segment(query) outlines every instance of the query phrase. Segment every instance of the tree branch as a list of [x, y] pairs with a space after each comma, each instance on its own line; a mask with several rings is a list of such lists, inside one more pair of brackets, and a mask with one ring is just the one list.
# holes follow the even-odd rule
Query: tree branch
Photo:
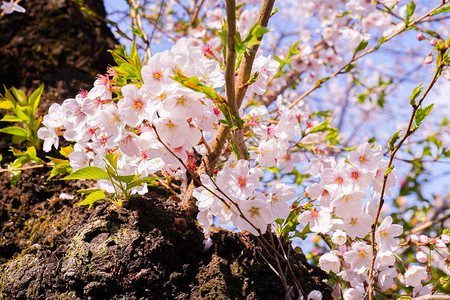
[[[441, 62], [436, 69], [433, 79], [420, 99], [417, 104], [412, 105], [413, 109], [406, 131], [403, 137], [399, 143], [395, 147], [391, 148], [390, 158], [388, 163], [387, 170], [391, 167], [394, 159], [395, 155], [406, 140], [417, 128], [413, 128], [413, 125], [416, 113], [423, 101], [430, 91], [436, 82], [439, 76], [440, 72], [444, 66], [442, 62]], [[377, 210], [376, 216], [371, 228], [371, 235], [372, 257], [368, 281], [369, 285], [368, 288], [369, 300], [373, 300], [373, 274], [376, 256], [376, 250], [375, 235], [377, 224], [381, 211], [382, 207], [384, 203], [384, 194], [386, 187], [387, 181], [389, 174], [385, 174], [384, 177]]]

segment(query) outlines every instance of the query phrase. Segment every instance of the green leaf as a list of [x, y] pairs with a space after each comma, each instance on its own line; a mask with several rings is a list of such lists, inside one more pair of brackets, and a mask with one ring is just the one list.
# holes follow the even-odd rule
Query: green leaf
[[391, 173], [394, 168], [394, 166], [391, 166], [387, 169], [386, 170], [384, 176], [386, 176]]
[[106, 198], [104, 191], [100, 190], [99, 190], [89, 194], [84, 200], [76, 204], [79, 205], [89, 205], [88, 210], [91, 208], [96, 201], [101, 200]]
[[409, 6], [407, 3], [407, 13], [405, 21], [406, 24], [408, 24], [411, 17], [414, 13], [416, 6], [414, 2], [415, 1], [411, 1], [411, 3]]
[[140, 175], [124, 175], [116, 176], [118, 175], [113, 175], [113, 178], [117, 180], [118, 181], [123, 182], [127, 184], [139, 178]]
[[253, 25], [249, 31], [249, 32], [244, 40], [246, 47], [251, 47], [251, 46], [260, 44], [260, 38], [266, 33], [270, 31], [269, 29], [258, 24], [254, 24], [256, 25]]
[[237, 124], [237, 128], [243, 128], [245, 124], [244, 120], [241, 119], [239, 115], [233, 115], [232, 117], [236, 124]]
[[230, 139], [231, 148], [234, 153], [239, 161], [240, 158], [241, 159], [238, 149], [236, 142], [232, 139]]
[[414, 117], [415, 123], [418, 126], [422, 123], [425, 118], [430, 114], [434, 106], [434, 104], [432, 104], [428, 106], [422, 109], [423, 108], [419, 108], [416, 113]]
[[420, 85], [416, 87], [413, 91], [411, 96], [410, 97], [410, 104], [413, 106], [415, 106], [415, 99], [420, 95], [423, 90], [422, 84], [420, 84]]
[[68, 146], [66, 147], [62, 147], [60, 151], [59, 152], [62, 156], [67, 157], [68, 157], [68, 155], [74, 151], [74, 150], [72, 146]]
[[313, 128], [310, 132], [311, 133], [326, 131], [330, 129], [328, 126], [329, 124], [329, 120], [327, 120], [325, 121]]
[[200, 92], [204, 94], [209, 98], [213, 99], [220, 103], [224, 102], [223, 98], [214, 90], [214, 88], [206, 86], [203, 84], [201, 82], [196, 76], [190, 77], [183, 75], [180, 71], [176, 70], [175, 71], [175, 76], [169, 77], [181, 84], [182, 86], [198, 92]]
[[104, 170], [98, 167], [90, 166], [89, 167], [85, 167], [78, 170], [77, 170], [70, 175], [64, 178], [63, 179], [63, 180], [82, 179], [109, 179], [108, 173]]
[[26, 156], [27, 155], [23, 152], [19, 150], [14, 148], [15, 147], [10, 147], [10, 151], [12, 152], [14, 156], [18, 157], [22, 156]]
[[257, 80], [259, 76], [259, 72], [255, 72], [250, 78], [247, 82], [247, 85], [251, 85], [252, 84]]
[[16, 105], [12, 102], [7, 100], [3, 101], [0, 101], [0, 109], [10, 110], [10, 111], [14, 110], [15, 106]]
[[41, 84], [39, 88], [35, 90], [29, 98], [28, 100], [28, 104], [32, 109], [32, 115], [34, 115], [40, 102], [41, 96], [44, 88], [44, 84]]
[[26, 137], [28, 136], [27, 132], [24, 128], [15, 126], [11, 127], [8, 127], [0, 129], [0, 132], [9, 134], [21, 137]]
[[225, 118], [225, 123], [229, 128], [233, 127], [233, 123], [230, 112], [229, 111], [228, 105], [224, 104], [226, 103], [222, 103], [218, 105], [218, 107], [221, 111]]
[[69, 161], [65, 160], [60, 160], [63, 161], [58, 164], [54, 164], [56, 165], [52, 168], [49, 178], [49, 179], [57, 175], [63, 175], [71, 172], [72, 168], [70, 165]]
[[347, 73], [354, 69], [355, 67], [356, 69], [356, 64], [350, 64], [345, 68], [346, 69], [341, 72], [343, 73]]
[[390, 149], [393, 149], [395, 145], [395, 144], [400, 137], [400, 134], [401, 130], [399, 130], [390, 138], [389, 143]]
[[368, 41], [363, 41], [365, 40], [361, 41], [359, 45], [357, 46], [355, 50], [355, 54], [360, 51], [364, 50], [367, 46], [368, 45]]
[[77, 192], [82, 194], [87, 195], [97, 191], [100, 191], [100, 189], [96, 188], [90, 188], [86, 189], [81, 189], [77, 190]]
[[25, 153], [28, 155], [29, 155], [29, 157], [33, 158], [37, 158], [37, 152], [35, 147], [33, 146], [29, 147], [28, 147]]
[[30, 116], [29, 116], [22, 111], [27, 110], [27, 108], [26, 107], [22, 107], [18, 106], [13, 110], [16, 115], [22, 120], [20, 121], [26, 124], [30, 124], [29, 123], [31, 119]]
[[10, 115], [5, 115], [0, 121], [7, 122], [21, 122], [24, 121], [16, 116]]
[[378, 50], [381, 46], [386, 41], [386, 37], [381, 37], [377, 45], [374, 49], [374, 50]]
[[153, 176], [149, 176], [147, 177], [141, 178], [134, 181], [130, 183], [127, 187], [127, 189], [130, 189], [139, 186], [143, 185], [145, 183], [150, 186], [156, 186], [156, 182], [158, 181], [159, 177]]
[[444, 7], [443, 7], [437, 10], [432, 14], [436, 15], [438, 14], [450, 12], [450, 6], [446, 6]]
[[11, 89], [14, 96], [17, 101], [18, 99], [18, 104], [26, 106], [28, 104], [26, 95], [23, 91], [19, 90], [14, 87], [11, 88]]

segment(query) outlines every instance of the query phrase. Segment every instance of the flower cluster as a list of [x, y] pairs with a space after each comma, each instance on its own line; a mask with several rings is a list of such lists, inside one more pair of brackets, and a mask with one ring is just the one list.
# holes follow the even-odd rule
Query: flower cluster
[[256, 167], [250, 167], [249, 161], [243, 160], [238, 160], [233, 156], [227, 160], [222, 170], [218, 172], [217, 176], [214, 181], [206, 175], [201, 175], [201, 180], [204, 186], [195, 189], [194, 193], [199, 211], [197, 218], [200, 224], [204, 226], [204, 232], [208, 233], [212, 224], [213, 217], [217, 216], [222, 224], [232, 223], [241, 230], [245, 230], [250, 232], [255, 235], [259, 235], [258, 231], [265, 232], [268, 225], [272, 224], [277, 217], [284, 219], [289, 215], [290, 209], [287, 203], [297, 194], [294, 188], [281, 183], [277, 183], [268, 195], [258, 191], [263, 187], [260, 183], [260, 179], [264, 174], [260, 168]]
[[[335, 245], [337, 249], [322, 255], [319, 261], [320, 267], [326, 271], [332, 271], [349, 283], [352, 288], [345, 293], [364, 295], [364, 283], [367, 279], [367, 271], [370, 267], [372, 256], [372, 247], [363, 239], [371, 232], [371, 224], [375, 217], [379, 196], [387, 167], [387, 162], [382, 159], [381, 147], [373, 148], [367, 143], [359, 146], [348, 154], [347, 159], [337, 161], [333, 158], [328, 158], [312, 162], [312, 173], [320, 177], [320, 182], [310, 186], [305, 190], [308, 196], [319, 201], [320, 205], [304, 212], [298, 217], [299, 223], [309, 224], [310, 231], [325, 234], [332, 232], [331, 240]], [[383, 291], [393, 286], [393, 279], [397, 274], [395, 268], [391, 268], [395, 262], [394, 252], [398, 247], [397, 237], [403, 232], [403, 226], [392, 224], [392, 218], [388, 215], [378, 227], [375, 236], [377, 246], [376, 261], [376, 269], [378, 273], [378, 282]], [[385, 194], [390, 195], [390, 189], [395, 185], [396, 177], [396, 170], [391, 170], [386, 180]], [[370, 185], [370, 200], [365, 203], [368, 193]]]
[[[75, 142], [74, 151], [69, 154], [70, 164], [74, 171], [87, 166], [105, 167], [104, 156], [108, 153], [119, 154], [118, 175], [128, 175], [137, 174], [144, 176], [159, 171], [173, 175], [185, 171], [179, 159], [189, 165], [188, 152], [202, 139], [212, 135], [217, 127], [218, 120], [222, 115], [215, 102], [204, 94], [183, 86], [173, 78], [178, 75], [186, 78], [197, 77], [202, 86], [219, 89], [224, 85], [223, 71], [218, 61], [208, 58], [196, 39], [180, 39], [170, 50], [154, 55], [142, 69], [142, 84], [128, 84], [121, 87], [113, 79], [116, 73], [113, 69], [108, 76], [99, 76], [91, 90], [82, 92], [73, 99], [66, 99], [62, 105], [53, 104], [44, 118], [38, 136], [44, 140], [44, 150], [49, 152], [52, 146], [58, 148], [60, 134], [68, 141]], [[258, 54], [252, 73], [259, 73], [257, 80], [247, 89], [247, 95], [260, 94], [265, 92], [264, 87], [269, 79], [277, 70], [277, 63], [273, 60]], [[99, 180], [99, 187], [109, 192], [113, 192], [113, 188], [109, 180]], [[147, 188], [135, 187], [133, 192], [145, 192]]]
[[[184, 87], [171, 78], [177, 73], [188, 77], [197, 76], [206, 87], [219, 88], [224, 85], [223, 74], [219, 63], [204, 56], [200, 47], [193, 40], [181, 39], [168, 51], [154, 55], [142, 69], [143, 84], [129, 84], [119, 87], [111, 77], [115, 75], [114, 71], [108, 76], [101, 76], [95, 81], [94, 86], [89, 92], [84, 91], [72, 99], [65, 100], [62, 105], [53, 104], [42, 122], [45, 127], [40, 128], [38, 133], [40, 138], [44, 139], [44, 150], [49, 151], [53, 145], [58, 146], [58, 135], [64, 130], [63, 136], [67, 141], [75, 142], [74, 151], [69, 155], [70, 163], [74, 171], [83, 167], [90, 166], [104, 167], [104, 157], [106, 153], [119, 153], [118, 171], [120, 175], [138, 174], [144, 176], [161, 170], [170, 174], [176, 174], [183, 167], [170, 151], [177, 154], [183, 161], [187, 161], [187, 151], [197, 144], [203, 135], [214, 131], [220, 112], [212, 101], [203, 94]], [[106, 181], [99, 181], [100, 187], [111, 192], [111, 185]], [[158, 141], [157, 132], [164, 145]], [[137, 193], [141, 188], [135, 188]], [[113, 98], [114, 93], [119, 97]]]

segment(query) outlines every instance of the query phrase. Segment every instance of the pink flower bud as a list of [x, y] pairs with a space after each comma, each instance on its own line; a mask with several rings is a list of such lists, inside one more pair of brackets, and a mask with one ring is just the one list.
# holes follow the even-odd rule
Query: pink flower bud
[[430, 45], [435, 46], [437, 42], [437, 39], [436, 38], [432, 38], [429, 42]]
[[446, 68], [443, 73], [443, 75], [446, 79], [450, 81], [450, 69], [448, 68]]
[[410, 236], [410, 240], [415, 243], [419, 242], [420, 240], [418, 236], [413, 234], [413, 235]]
[[444, 249], [446, 248], [446, 244], [440, 239], [436, 239], [435, 241], [434, 239], [434, 244], [435, 242], [436, 247]]
[[422, 251], [419, 249], [416, 253], [416, 257], [417, 261], [419, 261], [421, 263], [426, 263], [428, 259], [427, 255]]
[[450, 243], [450, 236], [446, 234], [442, 234], [440, 238], [440, 239], [446, 244]]
[[419, 241], [422, 243], [427, 243], [429, 240], [427, 236], [425, 235], [420, 235], [419, 237]]
[[424, 36], [422, 32], [419, 32], [416, 37], [418, 38], [416, 39], [420, 41], [424, 39]]
[[424, 64], [430, 64], [433, 60], [433, 56], [434, 55], [430, 54], [424, 59]]

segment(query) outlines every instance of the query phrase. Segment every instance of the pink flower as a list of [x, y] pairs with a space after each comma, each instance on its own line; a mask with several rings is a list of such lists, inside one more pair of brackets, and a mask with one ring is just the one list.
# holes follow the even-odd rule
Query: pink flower
[[362, 169], [370, 172], [376, 169], [379, 162], [382, 158], [381, 148], [374, 148], [373, 150], [367, 142], [357, 147], [355, 150], [350, 152], [348, 156], [348, 160], [354, 165]]
[[440, 239], [435, 239], [434, 242], [437, 248], [446, 249], [447, 247], [445, 243]]
[[403, 233], [403, 229], [402, 225], [392, 224], [392, 216], [387, 216], [380, 225], [377, 230], [375, 234], [375, 238], [378, 245], [382, 251], [391, 251], [396, 249], [398, 244], [395, 238]]
[[0, 8], [1, 9], [3, 10], [5, 14], [10, 14], [16, 11], [20, 13], [25, 13], [26, 11], [24, 8], [16, 3], [12, 2], [3, 2]]
[[319, 267], [326, 272], [332, 271], [337, 274], [340, 270], [341, 263], [338, 255], [338, 251], [334, 250], [329, 251], [331, 252], [326, 253], [319, 258]]
[[323, 211], [319, 211], [315, 208], [314, 208], [310, 211], [306, 211], [301, 214], [298, 218], [298, 222], [302, 224], [309, 223], [310, 228], [312, 232], [316, 232], [325, 233], [331, 230], [332, 226], [331, 217], [330, 213]]
[[366, 197], [366, 193], [361, 191], [357, 191], [350, 193], [346, 194], [342, 194], [333, 201], [332, 204], [335, 208], [336, 215], [340, 217], [345, 217], [353, 215], [354, 211], [360, 210], [364, 199]]
[[445, 68], [443, 72], [443, 74], [444, 78], [445, 78], [450, 81], [450, 68]]
[[295, 188], [281, 183], [277, 183], [274, 187], [269, 196], [271, 210], [274, 216], [274, 217], [278, 217], [283, 219], [287, 218], [290, 212], [290, 208], [287, 202], [296, 196]]
[[391, 266], [395, 264], [395, 258], [394, 254], [390, 251], [378, 251], [377, 253], [376, 260], [376, 264], [378, 267], [381, 266]]
[[317, 290], [314, 290], [310, 292], [307, 297], [307, 300], [322, 300], [322, 294], [321, 292]]
[[[381, 192], [382, 184], [384, 180], [384, 175], [388, 165], [387, 161], [382, 160], [378, 163], [377, 167], [378, 167], [375, 174], [375, 177], [372, 182], [372, 186], [375, 191], [379, 193]], [[390, 191], [395, 185], [396, 179], [397, 179], [396, 175], [396, 171], [394, 168], [388, 175], [386, 185], [385, 193], [387, 196], [391, 196], [391, 192]]]
[[390, 288], [394, 285], [394, 278], [397, 274], [395, 268], [387, 268], [379, 273], [378, 277], [378, 281], [381, 289], [384, 291]]
[[371, 224], [373, 220], [370, 215], [365, 214], [361, 208], [359, 211], [355, 211], [352, 215], [345, 217], [343, 227], [349, 237], [350, 236], [353, 240], [357, 237], [363, 238], [370, 232]]
[[372, 247], [364, 242], [355, 242], [352, 246], [352, 250], [349, 251], [343, 254], [345, 261], [350, 263], [353, 270], [355, 272], [358, 274], [362, 274], [369, 268], [371, 260], [372, 254]]
[[269, 204], [265, 201], [261, 199], [256, 199], [254, 200], [247, 200], [240, 203], [239, 206], [242, 211], [244, 216], [254, 225], [252, 225], [240, 216], [236, 220], [236, 226], [241, 230], [245, 230], [250, 232], [255, 235], [260, 235], [254, 227], [259, 228], [263, 234], [266, 231], [267, 225], [273, 221], [273, 216], [270, 210]]
[[331, 239], [333, 243], [335, 243], [337, 245], [341, 245], [345, 244], [346, 240], [347, 240], [347, 236], [345, 232], [340, 230], [336, 230], [333, 234], [332, 239]]
[[427, 278], [428, 273], [427, 275], [426, 267], [418, 266], [412, 266], [404, 273], [405, 279], [405, 285], [407, 286], [411, 286], [416, 287], [421, 285], [421, 281]]
[[359, 300], [363, 298], [363, 294], [358, 289], [354, 288], [350, 288], [346, 290], [345, 291], [343, 296], [344, 300]]
[[144, 119], [153, 120], [153, 111], [148, 103], [148, 97], [144, 89], [138, 89], [136, 85], [130, 84], [122, 87], [122, 93], [124, 97], [118, 103], [118, 109], [120, 114], [124, 120], [126, 124], [132, 127], [137, 127]]

